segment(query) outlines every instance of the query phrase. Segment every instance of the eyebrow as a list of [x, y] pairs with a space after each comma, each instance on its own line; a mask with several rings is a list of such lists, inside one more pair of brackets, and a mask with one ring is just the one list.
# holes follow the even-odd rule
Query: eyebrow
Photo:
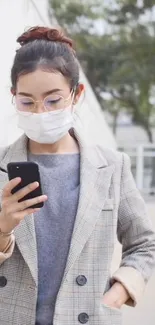
[[[51, 90], [50, 90], [46, 92], [45, 92], [41, 95], [46, 96], [47, 96], [56, 92], [59, 92], [63, 90], [61, 89], [53, 89]], [[29, 93], [23, 92], [19, 92], [18, 95], [26, 96], [31, 97], [33, 97], [33, 95]]]

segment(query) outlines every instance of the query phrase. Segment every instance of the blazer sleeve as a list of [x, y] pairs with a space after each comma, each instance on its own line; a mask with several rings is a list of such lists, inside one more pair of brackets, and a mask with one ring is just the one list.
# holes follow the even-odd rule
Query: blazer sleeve
[[155, 264], [155, 235], [151, 221], [147, 214], [145, 203], [137, 188], [131, 172], [130, 161], [129, 157], [123, 153], [122, 157], [123, 157], [121, 181], [120, 200], [118, 215], [118, 239], [122, 246], [122, 259], [120, 267], [114, 274], [112, 277], [112, 283], [116, 281], [120, 282], [127, 290], [131, 298], [127, 303], [128, 305], [135, 306], [141, 297], [145, 288], [145, 286], [153, 271]]

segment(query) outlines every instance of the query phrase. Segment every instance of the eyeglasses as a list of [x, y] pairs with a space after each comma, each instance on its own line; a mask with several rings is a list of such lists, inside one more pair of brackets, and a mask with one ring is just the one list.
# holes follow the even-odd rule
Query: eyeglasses
[[49, 95], [42, 100], [41, 101], [37, 100], [35, 101], [33, 98], [29, 97], [22, 97], [17, 95], [13, 97], [12, 103], [16, 106], [16, 109], [20, 112], [26, 112], [32, 114], [35, 112], [36, 112], [37, 104], [42, 103], [45, 110], [48, 112], [60, 110], [62, 109], [62, 110], [66, 108], [66, 102], [73, 96], [74, 90], [72, 90], [69, 96], [65, 99], [64, 97], [57, 94], [53, 94]]

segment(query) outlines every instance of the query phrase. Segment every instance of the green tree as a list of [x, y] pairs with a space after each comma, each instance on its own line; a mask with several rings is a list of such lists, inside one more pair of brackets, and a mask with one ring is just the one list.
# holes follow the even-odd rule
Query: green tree
[[[114, 118], [115, 122], [120, 110], [127, 110], [132, 117], [133, 122], [144, 128], [148, 136], [149, 141], [153, 142], [152, 129], [152, 119], [155, 109], [154, 103], [155, 73], [155, 23], [151, 16], [154, 1], [150, 0], [144, 0], [141, 6], [138, 5], [136, 0], [109, 0], [106, 6], [102, 0], [89, 0], [85, 1], [79, 0], [64, 0], [63, 3], [59, 0], [50, 0], [50, 17], [56, 17], [60, 25], [75, 39], [78, 57], [89, 80], [104, 110], [112, 106], [110, 111]], [[105, 92], [111, 95], [111, 100], [106, 103], [104, 96]], [[146, 11], [149, 18], [146, 24], [144, 19]], [[115, 125], [113, 130], [116, 132]], [[115, 107], [117, 107], [117, 115], [116, 112]]]
[[153, 138], [151, 129], [155, 108], [153, 95], [155, 82], [155, 61], [154, 57], [155, 53], [155, 22], [152, 10], [155, 2], [151, 0], [144, 0], [139, 7], [137, 0], [122, 0], [118, 1], [117, 0], [118, 8], [114, 10], [108, 9], [107, 12], [108, 21], [113, 27], [117, 29], [116, 33], [122, 46], [122, 59], [112, 75], [112, 82], [118, 80], [119, 84], [121, 87], [116, 97], [119, 100], [123, 102], [132, 115], [133, 121], [143, 127], [147, 133], [149, 141], [153, 143]]

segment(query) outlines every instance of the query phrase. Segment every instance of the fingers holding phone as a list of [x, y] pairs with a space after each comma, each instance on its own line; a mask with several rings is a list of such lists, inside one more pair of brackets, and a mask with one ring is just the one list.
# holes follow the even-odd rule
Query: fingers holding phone
[[[47, 199], [47, 195], [42, 195], [41, 186], [39, 182], [40, 181], [40, 177], [37, 165], [32, 163], [20, 163], [25, 165], [20, 165], [21, 169], [17, 168], [17, 164], [14, 165], [11, 172], [8, 167], [9, 173], [9, 178], [11, 179], [5, 187], [4, 186], [2, 197], [0, 217], [0, 227], [2, 232], [6, 233], [10, 232], [28, 215], [34, 213], [39, 210], [44, 204]], [[29, 170], [30, 164], [33, 165], [33, 173], [32, 169], [30, 173], [28, 178], [27, 175]], [[24, 174], [20, 177], [15, 177], [14, 179], [15, 174]], [[38, 181], [33, 181], [34, 178]], [[35, 168], [35, 174], [34, 172]]]

